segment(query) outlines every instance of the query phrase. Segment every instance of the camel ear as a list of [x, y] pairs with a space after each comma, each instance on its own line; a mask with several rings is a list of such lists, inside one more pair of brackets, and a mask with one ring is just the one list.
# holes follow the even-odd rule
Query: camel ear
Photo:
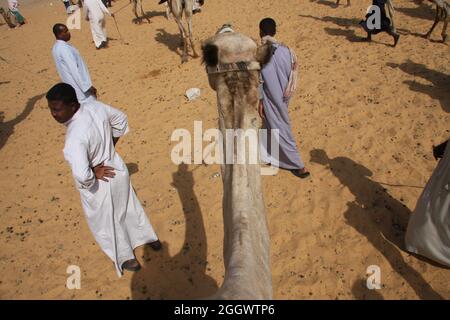
[[206, 44], [202, 46], [203, 60], [203, 62], [208, 66], [216, 66], [218, 63], [218, 48], [216, 45], [210, 44]]
[[272, 55], [272, 49], [271, 51], [272, 44], [269, 42], [265, 43], [265, 44], [258, 47], [256, 53], [256, 60], [262, 65], [263, 65], [267, 64], [270, 60]]

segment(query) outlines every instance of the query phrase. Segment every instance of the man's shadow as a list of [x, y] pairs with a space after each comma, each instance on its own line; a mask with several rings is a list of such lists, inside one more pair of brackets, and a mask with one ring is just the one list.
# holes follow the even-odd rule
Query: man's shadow
[[[350, 42], [355, 42], [366, 43], [366, 37], [360, 37], [356, 34], [356, 30], [361, 28], [360, 24], [361, 19], [352, 18], [354, 19], [339, 17], [325, 16], [321, 18], [309, 15], [298, 14], [300, 17], [312, 19], [318, 21], [326, 22], [330, 22], [338, 26], [344, 28], [335, 28], [325, 27], [324, 30], [327, 33], [332, 36], [339, 36], [344, 37]], [[381, 44], [377, 40], [372, 40], [373, 43]]]
[[404, 72], [414, 76], [418, 76], [432, 83], [432, 85], [422, 84], [412, 80], [403, 81], [410, 86], [410, 90], [426, 94], [430, 96], [431, 98], [439, 100], [442, 108], [446, 112], [450, 113], [450, 97], [449, 93], [450, 83], [450, 76], [439, 71], [428, 69], [425, 65], [414, 62], [408, 59], [406, 62], [401, 64], [389, 63], [387, 65], [392, 68], [398, 68]]
[[185, 239], [181, 250], [173, 256], [168, 255], [169, 243], [163, 242], [161, 251], [155, 252], [146, 245], [144, 255], [144, 262], [141, 270], [133, 275], [131, 286], [133, 299], [194, 299], [205, 298], [215, 293], [218, 288], [216, 281], [206, 274], [207, 268], [207, 242], [201, 210], [196, 196], [193, 189], [194, 185], [193, 175], [186, 164], [179, 164], [177, 172], [173, 173], [173, 179], [172, 186], [176, 188], [181, 201], [185, 217]]
[[[316, 149], [311, 151], [311, 161], [328, 167], [339, 180], [341, 184], [346, 186], [355, 196], [354, 202], [349, 202], [347, 210], [344, 214], [347, 223], [367, 239], [386, 259], [394, 270], [405, 279], [408, 284], [412, 287], [420, 299], [443, 299], [426, 281], [418, 272], [405, 262], [401, 253], [404, 248], [404, 238], [411, 211], [403, 204], [389, 195], [386, 190], [378, 183], [371, 180], [372, 172], [363, 166], [346, 157], [338, 157], [330, 159], [324, 150]], [[362, 294], [354, 290], [358, 295]]]
[[45, 94], [40, 94], [33, 97], [28, 100], [25, 107], [21, 113], [15, 118], [9, 121], [4, 122], [4, 113], [0, 111], [0, 150], [5, 145], [9, 137], [14, 133], [14, 129], [17, 124], [26, 119], [33, 109], [35, 105]]

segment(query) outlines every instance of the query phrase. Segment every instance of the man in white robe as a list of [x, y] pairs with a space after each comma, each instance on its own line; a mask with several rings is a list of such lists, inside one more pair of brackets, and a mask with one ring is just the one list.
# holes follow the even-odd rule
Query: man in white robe
[[63, 24], [55, 24], [53, 28], [53, 32], [56, 38], [56, 41], [53, 47], [52, 52], [56, 67], [57, 70], [62, 82], [69, 84], [75, 89], [78, 100], [81, 104], [94, 101], [96, 100], [97, 89], [92, 84], [88, 69], [83, 59], [77, 49], [68, 43], [71, 37], [71, 35], [67, 27]]
[[438, 164], [420, 197], [408, 225], [406, 236], [406, 249], [410, 252], [424, 256], [446, 266], [450, 267], [450, 145], [447, 141], [444, 155]]
[[84, 10], [84, 15], [85, 19], [89, 21], [94, 42], [97, 49], [105, 48], [107, 45], [107, 37], [105, 23], [105, 14], [114, 17], [104, 5], [101, 0], [84, 0], [83, 6]]
[[64, 156], [70, 165], [75, 182], [80, 193], [82, 205], [90, 229], [101, 248], [114, 263], [119, 277], [123, 274], [123, 270], [136, 271], [140, 269], [140, 265], [134, 254], [134, 248], [146, 244], [155, 250], [159, 250], [161, 245], [132, 187], [128, 171], [124, 162], [115, 150], [115, 145], [119, 138], [127, 133], [129, 129], [126, 115], [120, 111], [96, 100], [82, 105], [78, 103], [74, 89], [66, 83], [59, 83], [50, 89], [46, 96], [51, 113], [55, 120], [65, 125], [67, 129], [64, 151]]

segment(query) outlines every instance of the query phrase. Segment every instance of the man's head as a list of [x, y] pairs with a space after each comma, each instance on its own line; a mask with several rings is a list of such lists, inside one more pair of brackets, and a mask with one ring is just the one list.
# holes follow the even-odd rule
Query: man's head
[[76, 93], [74, 89], [71, 85], [64, 83], [58, 83], [50, 89], [46, 95], [48, 101], [48, 105], [52, 115], [56, 121], [60, 123], [64, 123], [71, 119], [76, 112], [77, 112], [79, 108], [79, 104], [77, 98]]
[[53, 26], [53, 32], [57, 40], [68, 41], [70, 40], [71, 36], [70, 32], [66, 25], [58, 23]]
[[276, 32], [276, 22], [271, 18], [265, 18], [260, 22], [259, 26], [260, 30], [260, 37], [269, 36], [275, 36]]

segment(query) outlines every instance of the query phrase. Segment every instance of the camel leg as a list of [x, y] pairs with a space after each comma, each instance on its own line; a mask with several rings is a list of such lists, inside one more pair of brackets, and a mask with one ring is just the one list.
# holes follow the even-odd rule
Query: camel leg
[[178, 18], [179, 17], [175, 17], [176, 22], [179, 28], [183, 41], [183, 48], [182, 59], [182, 63], [184, 63], [188, 61], [187, 50], [188, 50], [187, 45], [187, 37], [186, 32], [181, 22]]
[[140, 7], [142, 15], [148, 22], [149, 23], [151, 23], [150, 19], [149, 19], [144, 11], [142, 3], [142, 0], [140, 0]]
[[141, 22], [141, 18], [138, 17], [137, 10], [137, 1], [139, 0], [132, 0], [133, 4], [133, 10], [132, 8], [134, 15], [135, 13], [136, 18], [136, 22], [134, 23], [140, 24]]
[[198, 58], [199, 56], [196, 51], [195, 48], [192, 37], [192, 15], [187, 15], [188, 29], [188, 35], [192, 49], [194, 58]]
[[444, 24], [442, 32], [442, 40], [443, 38], [442, 42], [445, 43], [446, 43], [447, 37], [447, 30], [448, 24], [448, 20], [447, 18], [444, 22]]
[[427, 39], [429, 39], [430, 36], [432, 32], [436, 26], [439, 22], [440, 18], [439, 20], [439, 8], [437, 8], [436, 13], [435, 20], [431, 28], [428, 32], [428, 33], [423, 36]]

